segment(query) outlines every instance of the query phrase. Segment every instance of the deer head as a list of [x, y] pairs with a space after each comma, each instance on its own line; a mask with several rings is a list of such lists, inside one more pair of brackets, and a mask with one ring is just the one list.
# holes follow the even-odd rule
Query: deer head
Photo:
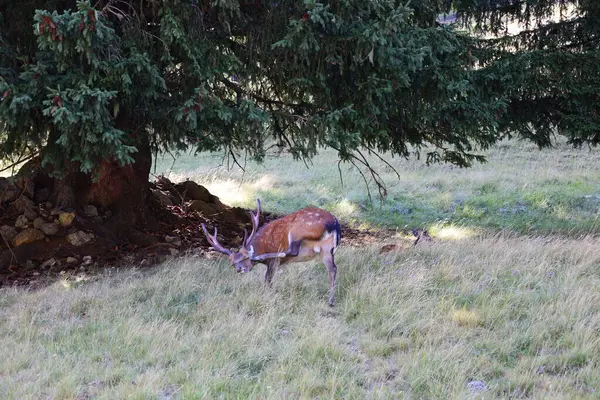
[[213, 236], [209, 234], [204, 223], [201, 225], [209, 244], [218, 252], [228, 255], [230, 261], [232, 265], [238, 273], [246, 273], [252, 270], [254, 265], [253, 262], [259, 262], [270, 258], [285, 257], [286, 253], [271, 253], [256, 255], [254, 253], [254, 249], [252, 245], [252, 241], [259, 229], [258, 228], [261, 209], [261, 204], [259, 199], [257, 199], [257, 209], [255, 214], [250, 210], [250, 215], [252, 223], [252, 230], [249, 236], [246, 229], [244, 229], [244, 238], [240, 248], [237, 252], [233, 252], [221, 245], [217, 239], [217, 228], [215, 227]]

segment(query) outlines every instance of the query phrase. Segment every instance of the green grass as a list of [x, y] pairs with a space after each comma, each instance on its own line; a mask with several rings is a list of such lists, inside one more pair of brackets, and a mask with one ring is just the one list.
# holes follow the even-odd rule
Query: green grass
[[[334, 211], [344, 220], [374, 227], [399, 228], [429, 226], [437, 240], [429, 246], [379, 254], [380, 243], [354, 249], [342, 244], [336, 256], [339, 267], [336, 308], [327, 307], [328, 279], [325, 267], [318, 262], [287, 265], [275, 277], [272, 289], [263, 285], [264, 265], [245, 275], [238, 275], [224, 259], [188, 255], [152, 269], [109, 269], [97, 276], [67, 275], [50, 287], [34, 291], [17, 288], [0, 288], [0, 398], [15, 399], [196, 399], [212, 398], [235, 399], [338, 399], [449, 399], [490, 398], [581, 399], [600, 398], [600, 250], [597, 223], [600, 170], [595, 152], [576, 151], [563, 146], [543, 151], [516, 142], [499, 145], [489, 153], [490, 162], [467, 170], [394, 160], [402, 179], [380, 166], [390, 193], [382, 208], [365, 206], [365, 190], [359, 174], [343, 164], [344, 187], [340, 183], [335, 154], [325, 151], [308, 171], [284, 158], [269, 158], [263, 166], [248, 164], [245, 174], [219, 166], [217, 156], [180, 157], [169, 175], [176, 181], [189, 177], [206, 185], [226, 203], [251, 207], [259, 195], [265, 209], [285, 213], [313, 203]], [[171, 167], [166, 158], [157, 161], [157, 173]], [[472, 387], [485, 387], [482, 392], [472, 392]]]
[[387, 185], [389, 195], [383, 204], [377, 202], [375, 185], [370, 182], [375, 204], [371, 205], [367, 202], [366, 186], [356, 168], [349, 164], [341, 164], [339, 170], [336, 152], [327, 150], [315, 159], [308, 170], [301, 162], [293, 162], [290, 156], [268, 157], [263, 165], [247, 163], [245, 172], [234, 166], [229, 168], [219, 155], [181, 156], [174, 161], [168, 156], [159, 158], [155, 164], [155, 174], [163, 174], [177, 181], [189, 178], [203, 184], [228, 204], [253, 207], [255, 198], [260, 197], [266, 209], [286, 214], [312, 203], [334, 212], [346, 221], [377, 227], [399, 228], [428, 227], [435, 231], [449, 226], [494, 231], [506, 229], [524, 233], [563, 233], [567, 234], [600, 233], [599, 217], [600, 201], [600, 171], [597, 160], [598, 151], [575, 150], [560, 141], [555, 148], [540, 150], [527, 143], [513, 141], [500, 144], [487, 153], [489, 163], [476, 165], [468, 170], [446, 165], [425, 166], [422, 161], [386, 158], [400, 174], [400, 180], [391, 169], [373, 156], [368, 161], [377, 168]]

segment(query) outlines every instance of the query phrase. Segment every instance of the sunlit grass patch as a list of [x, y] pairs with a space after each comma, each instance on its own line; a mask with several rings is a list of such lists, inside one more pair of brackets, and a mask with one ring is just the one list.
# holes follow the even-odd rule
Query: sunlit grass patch
[[223, 165], [222, 155], [202, 153], [196, 157], [183, 155], [177, 158], [174, 164], [171, 158], [159, 158], [155, 164], [157, 173], [164, 173], [173, 180], [192, 179], [206, 186], [226, 203], [238, 206], [253, 207], [257, 196], [264, 200], [264, 209], [280, 213], [287, 213], [312, 204], [340, 214], [351, 223], [407, 230], [442, 224], [467, 227], [481, 231], [507, 229], [523, 233], [536, 232], [573, 233], [597, 232], [600, 204], [598, 186], [600, 170], [595, 167], [597, 152], [574, 150], [560, 141], [555, 148], [538, 150], [523, 142], [514, 141], [501, 143], [487, 152], [488, 163], [475, 165], [467, 170], [447, 165], [426, 166], [422, 161], [385, 157], [401, 173], [400, 178], [386, 165], [374, 156], [368, 161], [377, 169], [387, 186], [388, 196], [381, 204], [377, 197], [377, 190], [371, 181], [372, 204], [368, 200], [367, 191], [361, 175], [354, 166], [341, 164], [338, 171], [337, 154], [331, 150], [325, 150], [312, 161], [309, 168], [292, 160], [291, 156], [285, 153], [278, 157], [267, 157], [263, 165], [247, 162], [244, 172], [232, 165]]
[[474, 327], [482, 325], [482, 320], [480, 316], [477, 312], [463, 308], [461, 309], [453, 310], [451, 314], [451, 319], [456, 323], [461, 326], [470, 327]]

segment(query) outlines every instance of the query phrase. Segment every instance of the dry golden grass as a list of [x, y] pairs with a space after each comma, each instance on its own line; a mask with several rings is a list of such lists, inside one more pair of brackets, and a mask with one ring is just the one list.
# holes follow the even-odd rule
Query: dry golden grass
[[[497, 236], [436, 243], [432, 246], [379, 256], [376, 249], [339, 249], [338, 305], [331, 310], [327, 305], [327, 276], [324, 266], [314, 263], [289, 265], [276, 276], [272, 290], [263, 286], [261, 266], [250, 275], [238, 276], [224, 260], [189, 257], [150, 271], [113, 271], [90, 281], [65, 285], [59, 282], [47, 289], [31, 292], [20, 289], [1, 289], [0, 345], [4, 353], [0, 365], [0, 397], [13, 399], [36, 398], [70, 399], [87, 398], [388, 398], [593, 398], [600, 387], [600, 330], [600, 249], [595, 238]], [[482, 381], [486, 390], [472, 395], [469, 383]]]
[[257, 267], [250, 275], [237, 275], [223, 258], [184, 257], [150, 270], [110, 270], [84, 281], [68, 276], [45, 290], [0, 289], [0, 399], [121, 399], [280, 398], [417, 399], [518, 398], [555, 399], [599, 398], [600, 388], [600, 250], [597, 227], [600, 170], [595, 152], [577, 152], [563, 146], [541, 152], [518, 143], [502, 144], [490, 152], [490, 163], [467, 170], [395, 160], [403, 179], [394, 181], [392, 172], [383, 170], [391, 193], [383, 208], [363, 206], [364, 188], [357, 173], [343, 166], [344, 188], [339, 181], [335, 155], [326, 151], [307, 172], [287, 158], [269, 159], [263, 167], [249, 165], [243, 181], [239, 170], [208, 169], [215, 157], [182, 158], [183, 165], [173, 178], [192, 178], [206, 184], [228, 203], [252, 207], [254, 197], [261, 196], [265, 209], [288, 212], [310, 203], [322, 205], [346, 218], [374, 226], [432, 228], [436, 241], [429, 246], [379, 254], [379, 245], [357, 249], [342, 246], [336, 255], [339, 268], [336, 308], [327, 307], [328, 278], [325, 268], [317, 263], [289, 265], [276, 276], [271, 290], [262, 284], [264, 267]]

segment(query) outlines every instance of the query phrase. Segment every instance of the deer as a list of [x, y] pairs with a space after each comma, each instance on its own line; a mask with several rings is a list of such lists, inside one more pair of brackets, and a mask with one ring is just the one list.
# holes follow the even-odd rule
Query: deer
[[203, 222], [201, 225], [208, 242], [217, 252], [227, 255], [232, 265], [238, 273], [249, 273], [257, 263], [266, 263], [265, 283], [271, 287], [273, 276], [280, 265], [311, 260], [320, 256], [323, 263], [328, 269], [330, 281], [329, 305], [333, 307], [335, 303], [335, 283], [337, 271], [334, 256], [341, 239], [341, 226], [337, 218], [325, 210], [312, 206], [307, 207], [272, 221], [259, 228], [259, 221], [261, 210], [261, 201], [257, 198], [257, 208], [256, 213], [249, 211], [252, 224], [250, 236], [244, 228], [244, 238], [238, 251], [231, 251], [219, 243], [217, 239], [217, 227], [211, 236]]

